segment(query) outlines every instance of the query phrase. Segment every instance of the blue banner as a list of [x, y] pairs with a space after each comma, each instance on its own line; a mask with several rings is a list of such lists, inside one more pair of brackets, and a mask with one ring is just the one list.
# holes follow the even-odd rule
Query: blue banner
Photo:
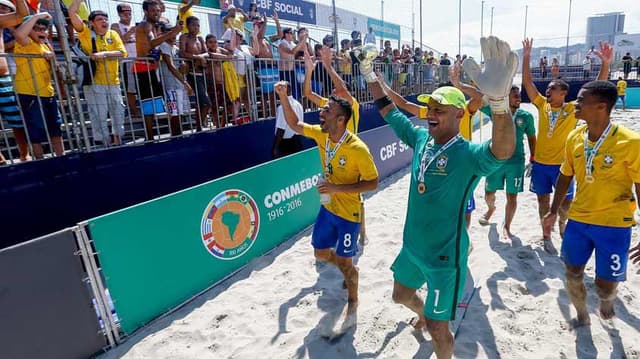
[[[277, 12], [280, 19], [315, 25], [317, 23], [316, 8], [315, 3], [297, 0], [256, 0], [258, 11], [261, 14], [266, 12], [267, 16], [271, 16], [274, 10]], [[246, 0], [239, 2], [241, 7], [248, 13], [252, 1]]]

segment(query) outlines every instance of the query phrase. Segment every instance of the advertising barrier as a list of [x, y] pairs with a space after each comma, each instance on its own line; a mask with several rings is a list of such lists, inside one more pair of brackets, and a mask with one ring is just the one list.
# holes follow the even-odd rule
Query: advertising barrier
[[0, 250], [0, 334], [0, 358], [86, 358], [99, 351], [107, 345], [105, 337], [101, 330], [85, 278], [74, 234], [70, 228]]
[[[87, 221], [88, 228], [95, 245], [111, 296], [114, 300], [123, 331], [127, 334], [180, 304], [243, 266], [252, 259], [263, 254], [313, 223], [319, 208], [319, 196], [315, 188], [322, 171], [316, 147], [297, 154], [273, 161], [163, 197]], [[398, 140], [388, 125], [360, 135], [368, 143], [382, 178], [407, 165], [411, 159], [411, 151]]]

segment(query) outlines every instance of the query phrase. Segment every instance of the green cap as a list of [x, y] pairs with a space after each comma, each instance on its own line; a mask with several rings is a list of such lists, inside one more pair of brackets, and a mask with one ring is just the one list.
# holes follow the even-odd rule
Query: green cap
[[417, 99], [419, 101], [428, 104], [431, 99], [438, 103], [442, 105], [450, 105], [460, 109], [464, 109], [466, 105], [465, 95], [458, 89], [454, 87], [450, 86], [445, 86], [437, 89], [430, 94], [423, 94], [418, 96]]

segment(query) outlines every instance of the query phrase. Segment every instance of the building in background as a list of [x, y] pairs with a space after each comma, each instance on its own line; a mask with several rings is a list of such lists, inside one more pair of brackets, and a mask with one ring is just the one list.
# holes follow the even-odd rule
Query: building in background
[[624, 32], [625, 13], [620, 12], [611, 12], [613, 13], [600, 14], [593, 16], [587, 18], [587, 26], [586, 43], [587, 47], [594, 46], [598, 47], [598, 41], [605, 41], [610, 44], [614, 44], [615, 36]]

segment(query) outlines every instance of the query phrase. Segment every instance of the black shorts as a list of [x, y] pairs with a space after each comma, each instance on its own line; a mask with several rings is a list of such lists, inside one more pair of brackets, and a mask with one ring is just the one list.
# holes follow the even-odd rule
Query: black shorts
[[206, 87], [204, 74], [195, 74], [189, 73], [187, 76], [187, 80], [189, 84], [192, 88], [197, 99], [197, 104], [199, 108], [212, 105], [208, 96], [207, 91], [207, 87]]
[[156, 70], [147, 70], [149, 71], [139, 72], [135, 73], [137, 81], [139, 99], [142, 100], [149, 99], [155, 97], [162, 97], [164, 96], [162, 88], [158, 80]]

